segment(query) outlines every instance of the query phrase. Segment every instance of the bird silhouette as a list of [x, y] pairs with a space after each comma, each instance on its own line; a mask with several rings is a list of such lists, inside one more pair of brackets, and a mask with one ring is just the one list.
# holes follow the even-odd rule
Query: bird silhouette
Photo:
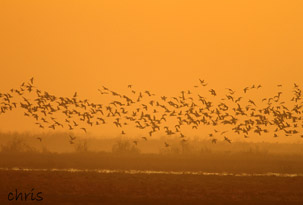
[[[162, 131], [169, 136], [180, 136], [181, 140], [188, 141], [182, 133], [184, 128], [187, 127], [198, 130], [201, 126], [209, 126], [216, 127], [216, 139], [220, 136], [230, 144], [232, 140], [223, 135], [228, 131], [220, 131], [218, 127], [222, 126], [228, 129], [229, 134], [241, 135], [247, 138], [252, 134], [265, 135], [275, 130], [271, 135], [275, 137], [280, 136], [296, 136], [301, 137], [299, 128], [303, 127], [303, 107], [302, 100], [303, 98], [301, 86], [295, 83], [294, 84], [290, 94], [285, 94], [279, 89], [275, 95], [259, 99], [249, 95], [248, 90], [257, 90], [263, 86], [255, 84], [243, 88], [244, 94], [228, 87], [223, 94], [224, 98], [213, 100], [204, 92], [193, 88], [184, 90], [175, 96], [158, 96], [151, 91], [147, 90], [143, 91], [136, 91], [132, 89], [133, 85], [127, 85], [134, 93], [123, 94], [104, 86], [98, 90], [102, 95], [106, 94], [110, 101], [104, 104], [92, 102], [88, 99], [80, 99], [76, 91], [72, 97], [59, 97], [40, 89], [33, 85], [34, 79], [33, 77], [27, 82], [23, 82], [19, 87], [10, 89], [6, 92], [0, 94], [0, 115], [15, 109], [22, 109], [25, 116], [33, 119], [35, 124], [43, 129], [51, 129], [55, 130], [59, 127], [66, 129], [73, 130], [79, 129], [87, 133], [88, 127], [101, 126], [104, 124], [113, 123], [116, 128], [125, 128], [134, 125], [135, 128], [145, 131], [150, 137]], [[212, 96], [218, 96], [214, 88], [207, 89]], [[205, 88], [207, 85], [204, 80], [199, 79], [200, 85]], [[213, 138], [213, 132], [208, 135]], [[283, 85], [276, 85], [280, 88]], [[126, 134], [122, 129], [121, 133]], [[290, 96], [288, 101], [286, 96]], [[146, 141], [146, 137], [141, 138]]]
[[77, 138], [72, 136], [70, 135], [69, 136], [71, 141], [72, 139], [72, 141], [76, 139]]
[[225, 136], [224, 135], [224, 140], [228, 142], [229, 143], [231, 143], [231, 140]]

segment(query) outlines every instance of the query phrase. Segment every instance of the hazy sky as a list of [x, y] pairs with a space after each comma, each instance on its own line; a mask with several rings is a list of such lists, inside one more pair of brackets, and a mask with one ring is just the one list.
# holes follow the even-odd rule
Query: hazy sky
[[[97, 90], [102, 84], [121, 91], [130, 83], [141, 89], [149, 89], [157, 93], [174, 94], [197, 83], [199, 78], [205, 79], [212, 86], [216, 88], [230, 87], [235, 89], [256, 83], [269, 87], [278, 83], [289, 84], [301, 81], [303, 76], [303, 23], [303, 1], [261, 0], [250, 1], [234, 0], [195, 1], [191, 0], [136, 0], [128, 1], [102, 0], [69, 1], [63, 0], [53, 1], [30, 0], [26, 1], [0, 0], [0, 66], [1, 72], [0, 93], [17, 86], [34, 75], [36, 85], [57, 95], [73, 95], [74, 91], [78, 91], [79, 96], [95, 99], [98, 94]], [[27, 129], [32, 131], [34, 126], [21, 114], [14, 113], [0, 116], [0, 130]]]

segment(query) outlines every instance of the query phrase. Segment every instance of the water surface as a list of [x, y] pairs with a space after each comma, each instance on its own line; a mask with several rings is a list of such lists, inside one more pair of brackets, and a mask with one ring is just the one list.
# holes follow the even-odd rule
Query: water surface
[[219, 172], [214, 172], [192, 171], [167, 171], [145, 170], [129, 170], [107, 169], [75, 169], [71, 168], [69, 169], [45, 169], [25, 168], [21, 168], [15, 167], [13, 168], [0, 168], [0, 170], [7, 171], [35, 171], [56, 172], [92, 172], [106, 174], [118, 173], [125, 174], [157, 174], [178, 175], [192, 175], [213, 176], [228, 176], [243, 177], [264, 176], [286, 177], [302, 177], [303, 173], [277, 173], [273, 172], [261, 173], [241, 173]]

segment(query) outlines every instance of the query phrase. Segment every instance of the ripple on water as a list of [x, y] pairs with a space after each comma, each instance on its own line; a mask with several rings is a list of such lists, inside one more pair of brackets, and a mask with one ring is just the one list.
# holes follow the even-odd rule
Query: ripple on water
[[214, 176], [230, 176], [243, 177], [262, 176], [266, 176], [287, 177], [302, 177], [303, 173], [276, 173], [272, 172], [264, 173], [240, 173], [218, 172], [205, 172], [199, 171], [201, 172], [187, 171], [167, 171], [145, 170], [126, 170], [104, 169], [73, 169], [75, 168], [67, 169], [39, 169], [21, 168], [16, 167], [12, 168], [0, 168], [0, 170], [9, 171], [39, 171], [60, 172], [69, 172], [73, 173], [78, 172], [93, 172], [105, 174], [117, 173], [128, 174], [158, 174], [179, 175], [193, 175]]

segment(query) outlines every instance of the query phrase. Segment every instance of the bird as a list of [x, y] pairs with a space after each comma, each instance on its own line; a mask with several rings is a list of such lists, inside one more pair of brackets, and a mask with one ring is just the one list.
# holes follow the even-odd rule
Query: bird
[[256, 106], [257, 105], [253, 102], [255, 101], [250, 100], [248, 102]]
[[242, 98], [243, 97], [239, 97], [239, 98], [235, 100], [235, 103], [239, 102]]
[[199, 79], [201, 85], [203, 86], [207, 86], [207, 83], [205, 83], [205, 80], [203, 80]]
[[[249, 134], [253, 132], [261, 135], [269, 133], [269, 128], [273, 128], [276, 132], [280, 130], [287, 136], [295, 135], [299, 132], [297, 128], [303, 126], [303, 117], [300, 116], [303, 112], [303, 105], [301, 101], [303, 98], [303, 91], [299, 85], [294, 83], [292, 94], [289, 99], [292, 104], [288, 104], [286, 100], [281, 101], [282, 97], [282, 91], [273, 96], [267, 96], [262, 99], [262, 103], [258, 103], [259, 98], [253, 98], [246, 100], [244, 96], [235, 95], [237, 92], [230, 88], [226, 88], [226, 98], [221, 98], [222, 102], [209, 100], [199, 89], [182, 91], [178, 95], [174, 96], [156, 95], [147, 90], [142, 92], [133, 90], [131, 83], [127, 86], [138, 95], [127, 94], [123, 95], [113, 90], [103, 86], [99, 91], [114, 99], [107, 103], [103, 104], [91, 102], [89, 99], [79, 99], [77, 90], [72, 97], [59, 97], [39, 89], [33, 85], [35, 79], [32, 77], [29, 82], [23, 82], [20, 88], [12, 88], [6, 93], [0, 93], [0, 115], [16, 108], [23, 109], [24, 115], [34, 119], [36, 124], [41, 128], [54, 130], [58, 127], [72, 130], [76, 129], [80, 129], [87, 133], [86, 128], [79, 125], [83, 122], [92, 126], [105, 124], [108, 122], [113, 122], [117, 128], [123, 127], [128, 127], [134, 124], [136, 128], [144, 130], [151, 136], [161, 130], [164, 130], [167, 135], [175, 135], [179, 133], [182, 141], [187, 141], [182, 133], [182, 128], [187, 126], [193, 129], [198, 129], [201, 125], [216, 126], [228, 126], [228, 130], [221, 132], [217, 130], [213, 132], [224, 135], [228, 131], [248, 138]], [[254, 84], [243, 89], [247, 96], [247, 91], [260, 88], [263, 86]], [[214, 89], [209, 89], [210, 94], [216, 97], [217, 93]], [[204, 80], [199, 79], [200, 83], [203, 87], [207, 85]], [[224, 140], [230, 143], [232, 141], [225, 136]], [[143, 140], [147, 141], [147, 137], [142, 137]], [[173, 122], [170, 126], [165, 125], [168, 123]], [[208, 135], [213, 138], [213, 133]], [[21, 95], [20, 102], [17, 101]], [[121, 133], [126, 134], [122, 129]], [[63, 113], [63, 118], [59, 117]], [[277, 137], [276, 133], [272, 136]]]
[[229, 143], [231, 143], [231, 140], [225, 136], [224, 135], [224, 140], [228, 142]]
[[210, 89], [209, 92], [214, 96], [216, 96], [216, 93], [214, 89]]
[[244, 87], [244, 93], [246, 93], [249, 88], [250, 87], [246, 87], [245, 89]]
[[164, 101], [166, 101], [167, 97], [165, 96], [161, 96], [161, 99]]
[[70, 140], [75, 140], [77, 138], [75, 137], [74, 137], [70, 135], [69, 134]]

